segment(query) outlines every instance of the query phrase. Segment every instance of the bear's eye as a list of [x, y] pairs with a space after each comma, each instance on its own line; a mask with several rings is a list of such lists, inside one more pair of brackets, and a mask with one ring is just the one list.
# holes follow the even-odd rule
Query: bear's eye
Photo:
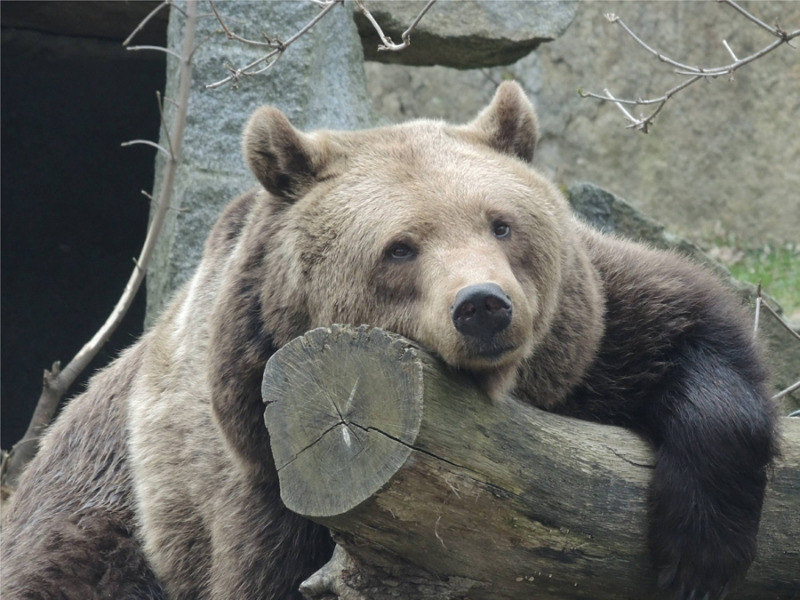
[[407, 261], [412, 260], [416, 257], [416, 252], [414, 248], [408, 244], [403, 242], [395, 242], [386, 249], [386, 257], [396, 261]]
[[503, 239], [509, 237], [511, 233], [511, 227], [506, 223], [502, 221], [498, 220], [492, 223], [492, 231], [494, 236], [499, 239]]

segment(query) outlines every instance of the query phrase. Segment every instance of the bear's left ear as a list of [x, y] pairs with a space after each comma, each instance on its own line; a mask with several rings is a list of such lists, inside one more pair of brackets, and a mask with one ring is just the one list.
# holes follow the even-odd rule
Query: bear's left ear
[[527, 162], [532, 160], [538, 135], [538, 124], [535, 110], [519, 84], [512, 81], [506, 81], [499, 86], [490, 105], [486, 108], [471, 122], [465, 126], [465, 130], [477, 136], [477, 140], [501, 152], [515, 156]]
[[262, 107], [253, 114], [244, 129], [243, 144], [243, 154], [252, 172], [268, 192], [289, 202], [293, 202], [300, 198], [314, 184], [324, 161], [325, 149], [311, 136], [303, 133], [293, 127], [286, 116], [279, 110], [273, 107]]

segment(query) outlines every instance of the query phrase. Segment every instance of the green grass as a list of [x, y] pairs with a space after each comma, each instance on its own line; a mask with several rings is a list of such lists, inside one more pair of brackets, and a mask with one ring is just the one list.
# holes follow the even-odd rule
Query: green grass
[[777, 248], [766, 246], [757, 249], [739, 250], [728, 253], [726, 257], [720, 256], [721, 261], [725, 263], [736, 278], [756, 284], [761, 281], [763, 290], [775, 298], [783, 307], [785, 315], [791, 318], [797, 318], [800, 314], [800, 244], [789, 244]]

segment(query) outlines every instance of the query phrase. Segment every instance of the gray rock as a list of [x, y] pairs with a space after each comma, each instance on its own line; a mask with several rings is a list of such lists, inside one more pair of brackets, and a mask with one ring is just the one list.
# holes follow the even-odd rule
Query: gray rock
[[[710, 268], [724, 281], [740, 294], [744, 301], [754, 308], [756, 296], [756, 286], [735, 279], [725, 267], [712, 259], [695, 245], [679, 236], [670, 233], [661, 225], [641, 213], [623, 199], [591, 183], [578, 183], [569, 187], [567, 193], [569, 201], [576, 213], [587, 222], [603, 232], [616, 234], [658, 248], [676, 251]], [[800, 345], [775, 318], [762, 311], [759, 328], [759, 335], [765, 344], [775, 393], [782, 390], [800, 379]], [[783, 415], [800, 406], [800, 394], [796, 393], [782, 399]], [[774, 299], [764, 293], [765, 300], [780, 312], [780, 307]]]
[[[615, 233], [636, 241], [644, 242], [653, 247], [661, 249], [674, 250], [708, 266], [723, 278], [730, 278], [730, 271], [719, 263], [713, 260], [695, 244], [669, 231], [661, 224], [646, 216], [627, 201], [591, 183], [580, 183], [572, 184], [568, 189], [568, 198], [574, 210], [587, 222], [604, 233]], [[745, 286], [748, 290], [755, 289], [751, 284], [736, 282], [734, 287]]]
[[[357, 7], [355, 17], [362, 40], [366, 59], [371, 61], [420, 66], [441, 65], [463, 69], [505, 65], [515, 62], [535, 49], [543, 42], [553, 40], [564, 32], [576, 14], [578, 3], [558, 0], [541, 0], [537, 2], [453, 0], [439, 0], [426, 14], [411, 35], [411, 46], [399, 52], [377, 50], [382, 43], [375, 29]], [[401, 43], [401, 35], [409, 27], [426, 3], [419, 0], [375, 0], [365, 4], [386, 35], [396, 44]]]
[[[350, 129], [368, 126], [372, 120], [366, 92], [361, 44], [349, 7], [338, 6], [291, 46], [268, 74], [241, 80], [238, 85], [209, 91], [205, 86], [228, 76], [225, 64], [241, 67], [263, 55], [263, 50], [227, 40], [222, 35], [213, 35], [219, 26], [214, 19], [200, 19], [196, 40], [208, 39], [196, 51], [186, 131], [171, 206], [160, 242], [148, 269], [146, 325], [151, 324], [175, 289], [190, 277], [200, 258], [207, 233], [218, 215], [231, 199], [256, 185], [241, 156], [240, 148], [242, 127], [251, 113], [262, 104], [276, 105], [301, 129], [327, 128]], [[304, 26], [320, 10], [314, 3], [282, 2], [227, 2], [217, 4], [229, 27], [248, 39], [260, 39], [262, 31], [285, 40]], [[169, 28], [169, 47], [180, 53], [183, 17], [172, 11]], [[168, 63], [167, 96], [176, 98], [179, 71], [177, 60], [171, 58]], [[165, 162], [158, 160], [155, 189], [159, 188]], [[170, 123], [175, 111], [168, 105], [168, 119]]]
[[[721, 42], [725, 38], [741, 57], [769, 45], [771, 36], [723, 4], [682, 2], [579, 2], [577, 17], [561, 36], [511, 66], [460, 72], [442, 67], [419, 68], [373, 63], [367, 63], [368, 88], [378, 111], [391, 123], [415, 117], [444, 118], [458, 123], [470, 118], [488, 102], [497, 84], [505, 78], [516, 78], [531, 96], [539, 114], [541, 137], [535, 161], [538, 167], [561, 184], [590, 180], [620, 193], [669, 228], [706, 245], [722, 239], [748, 247], [797, 242], [800, 225], [800, 138], [796, 115], [800, 114], [800, 53], [785, 46], [738, 71], [733, 81], [723, 78], [695, 84], [670, 100], [647, 136], [627, 129], [623, 116], [615, 105], [579, 97], [577, 89], [600, 91], [607, 86], [619, 97], [659, 95], [682, 80], [673, 69], [642, 50], [623, 30], [604, 19], [604, 12], [615, 13], [655, 48], [690, 63], [715, 66], [731, 61]], [[789, 30], [800, 25], [800, 2], [746, 2], [742, 4], [769, 24], [777, 22]], [[433, 6], [454, 19], [450, 5]], [[525, 2], [498, 3], [526, 6]]]
[[[97, 0], [90, 2], [64, 2], [60, 0], [42, 0], [34, 3], [18, 2], [4, 3], [2, 7], [2, 28], [16, 28], [51, 33], [60, 35], [114, 40], [120, 42], [127, 38], [148, 14], [161, 3], [155, 0], [141, 0], [134, 2], [121, 2], [117, 0]], [[167, 27], [169, 11], [164, 8], [160, 10], [136, 36], [135, 44], [162, 45]]]

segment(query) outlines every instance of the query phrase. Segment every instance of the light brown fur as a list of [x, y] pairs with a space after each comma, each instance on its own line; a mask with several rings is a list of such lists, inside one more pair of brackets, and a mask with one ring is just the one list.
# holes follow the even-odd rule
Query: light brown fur
[[[746, 515], [739, 529], [714, 530], [715, 523], [685, 505], [684, 489], [674, 489], [669, 459], [655, 477], [651, 545], [666, 588], [715, 594], [742, 575], [752, 557], [763, 489], [759, 479], [774, 449], [771, 413], [763, 401], [763, 375], [748, 333], [738, 325], [737, 307], [703, 273], [678, 258], [598, 235], [577, 221], [558, 190], [529, 167], [537, 137], [535, 112], [517, 84], [501, 85], [492, 104], [471, 123], [460, 127], [427, 120], [367, 131], [300, 133], [273, 107], [256, 111], [244, 131], [244, 155], [263, 188], [234, 200], [211, 231], [198, 272], [135, 348], [93, 381], [86, 393], [74, 400], [45, 439], [42, 450], [25, 475], [5, 527], [3, 597], [72, 598], [101, 597], [130, 598], [251, 598], [283, 600], [295, 596], [297, 585], [326, 559], [332, 546], [325, 530], [288, 512], [281, 504], [258, 385], [267, 359], [282, 345], [313, 327], [341, 323], [378, 325], [419, 341], [456, 368], [469, 371], [491, 396], [512, 391], [520, 400], [581, 417], [629, 425], [649, 435], [668, 459], [700, 443], [685, 406], [702, 406], [701, 418], [719, 424], [701, 455], [710, 459], [680, 481], [692, 493], [722, 472], [720, 498], [698, 496], [700, 509], [725, 516], [732, 490], [745, 490], [731, 512]], [[481, 341], [454, 326], [456, 297], [463, 290], [487, 284], [495, 286], [508, 301], [508, 323]], [[97, 567], [107, 560], [108, 547], [129, 567], [106, 581], [76, 567], [81, 561]], [[683, 383], [702, 376], [721, 378], [727, 388], [709, 398], [692, 398]], [[691, 552], [721, 535], [738, 551], [706, 564]], [[739, 414], [752, 432], [745, 453], [729, 414]], [[711, 376], [695, 370], [698, 352], [710, 350]], [[730, 454], [751, 483], [741, 483], [724, 458]], [[92, 507], [77, 530], [73, 525], [78, 506]], [[74, 468], [68, 480], [58, 480], [66, 461]], [[730, 402], [742, 396], [744, 409], [732, 409]], [[674, 535], [683, 527], [695, 534]]]

